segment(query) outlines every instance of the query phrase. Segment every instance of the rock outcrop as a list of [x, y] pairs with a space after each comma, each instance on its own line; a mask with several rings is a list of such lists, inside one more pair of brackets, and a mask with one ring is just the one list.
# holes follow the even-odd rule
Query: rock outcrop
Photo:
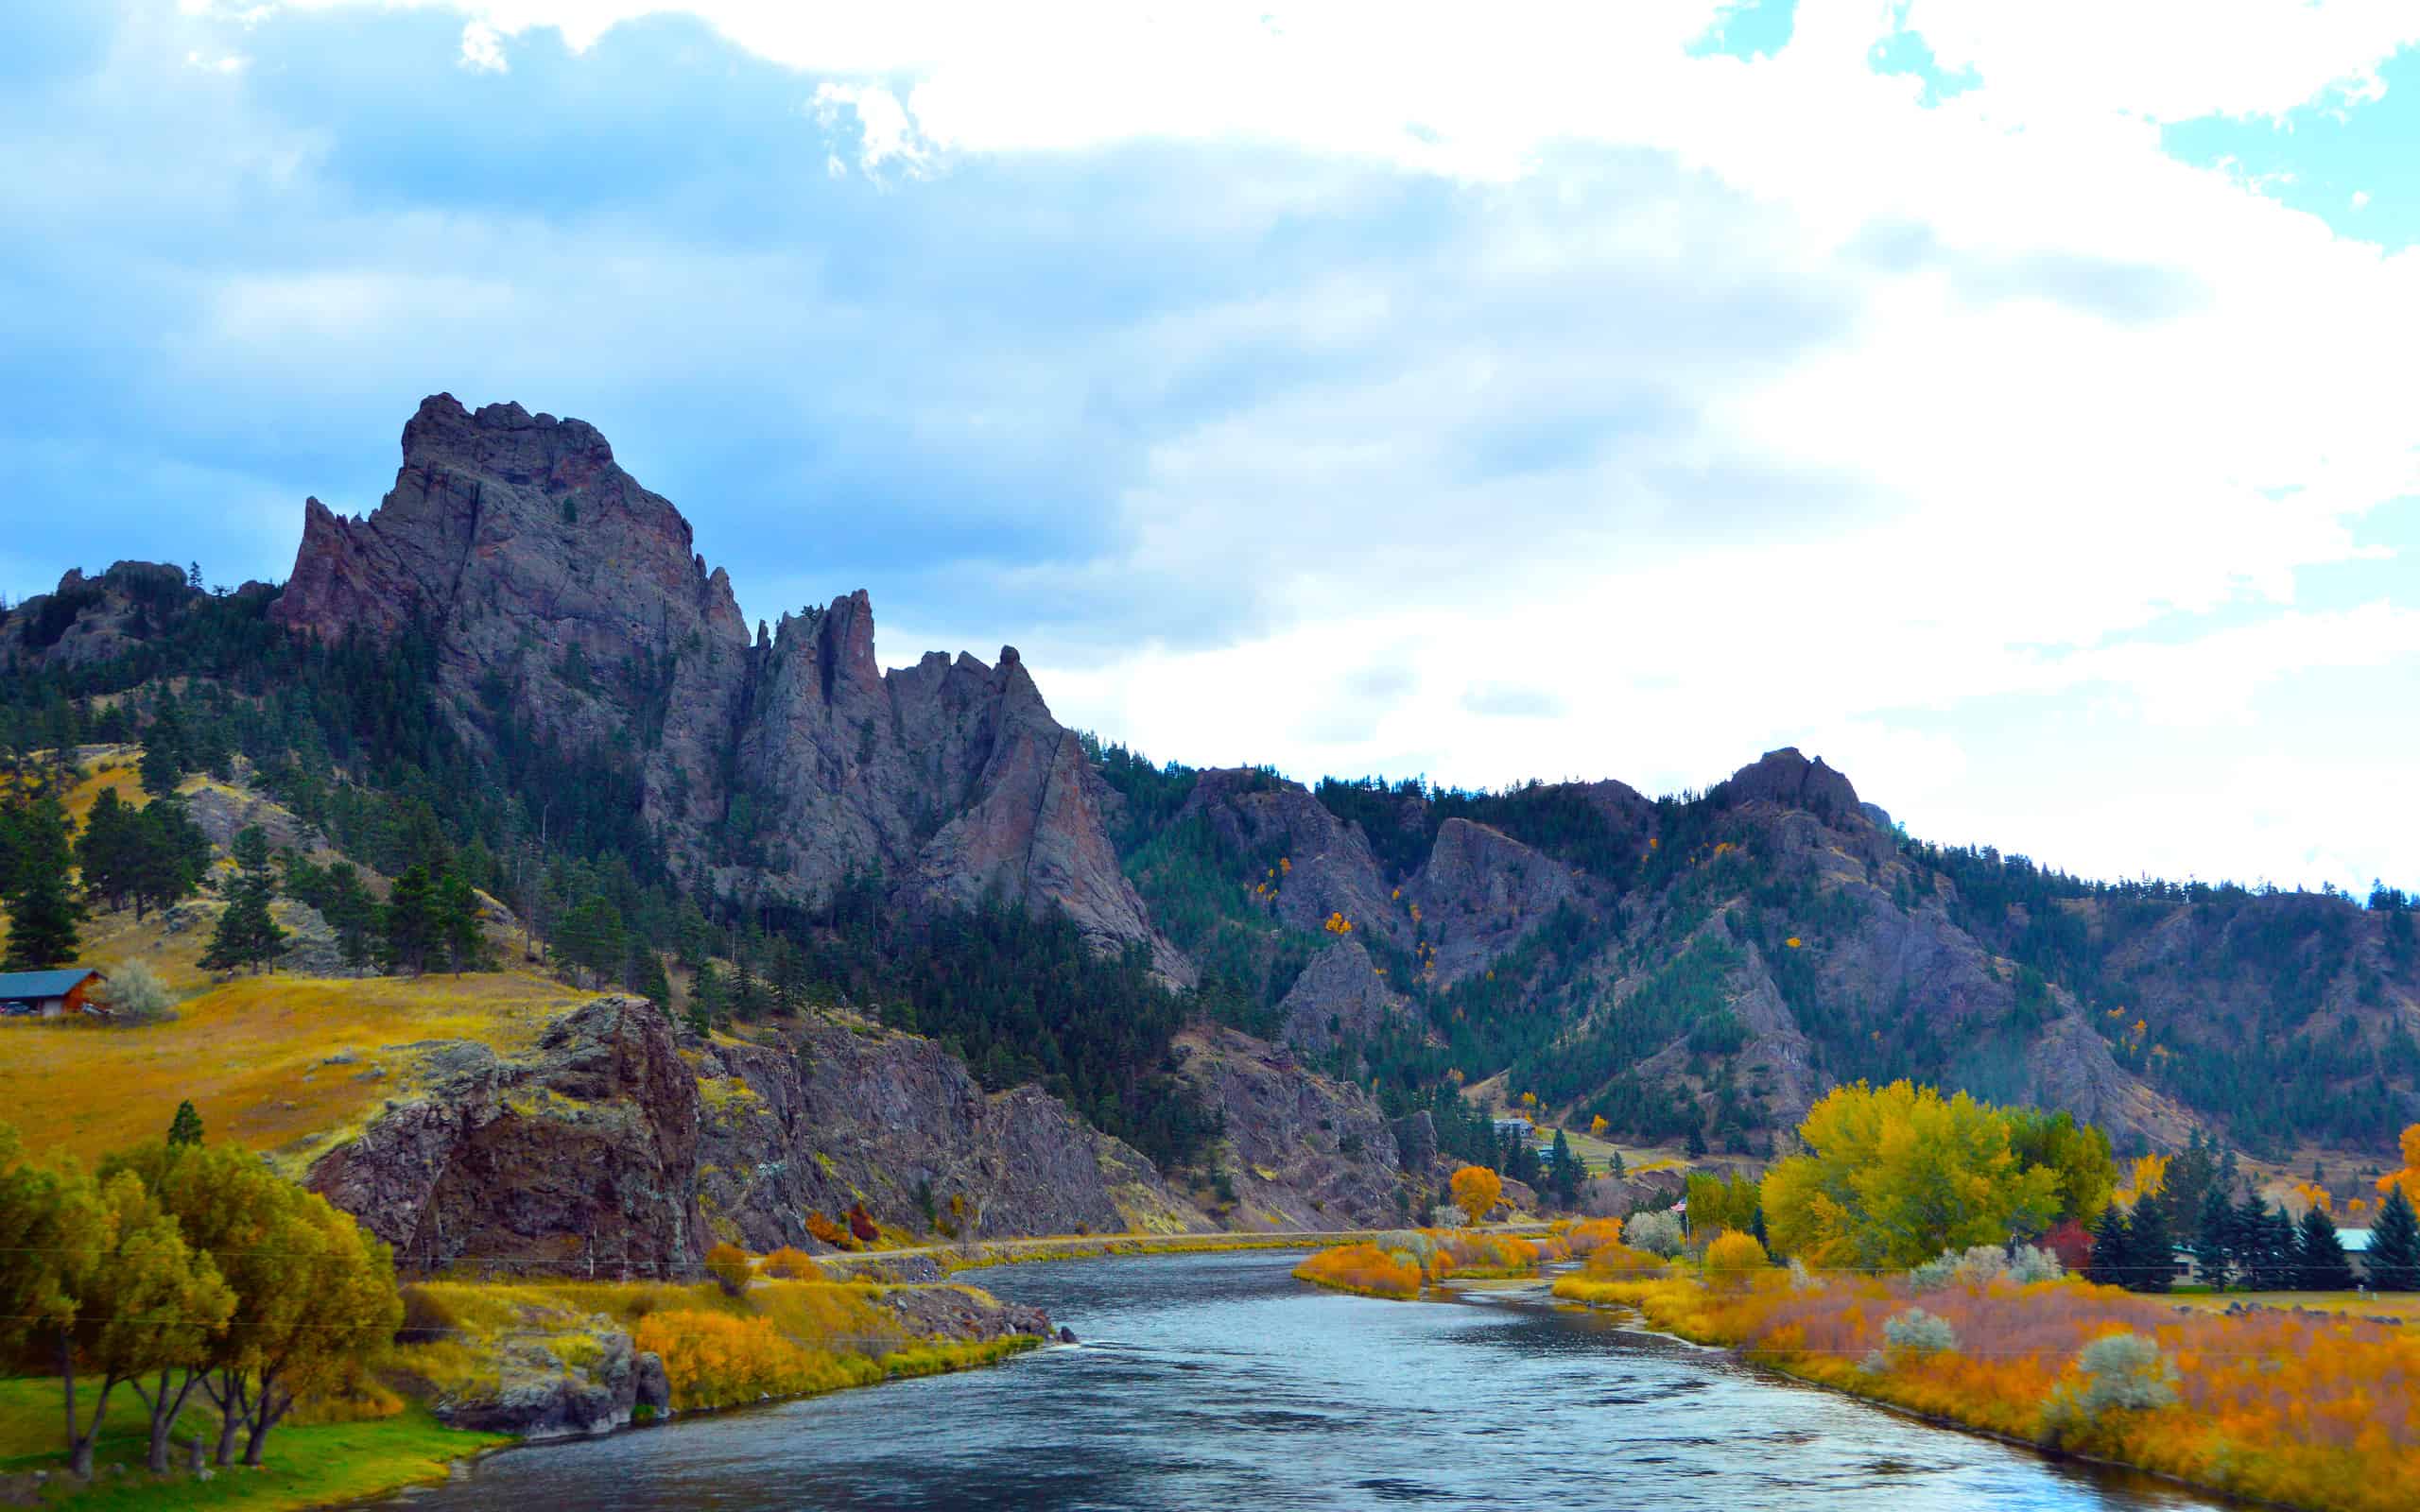
[[960, 1236], [1215, 1228], [1139, 1152], [1089, 1125], [1063, 1104], [1030, 1086], [987, 1094], [958, 1059], [932, 1041], [852, 1021], [811, 1024], [784, 1046], [686, 1042], [704, 1102], [698, 1189], [709, 1229], [763, 1252], [782, 1244], [820, 1249], [804, 1226], [810, 1211], [837, 1219], [860, 1203], [877, 1222], [924, 1232], [944, 1222]]
[[[1447, 985], [1479, 971], [1547, 921], [1560, 904], [1579, 896], [1582, 882], [1571, 868], [1494, 828], [1454, 816], [1439, 824], [1426, 854], [1409, 877], [1390, 879], [1359, 827], [1341, 821], [1303, 785], [1251, 767], [1202, 772], [1173, 822], [1205, 822], [1223, 850], [1249, 859], [1257, 880], [1275, 868], [1265, 905], [1275, 923], [1317, 934], [1331, 915], [1340, 915], [1357, 933], [1430, 968], [1433, 980]], [[1616, 782], [1594, 786], [1637, 798]], [[1619, 802], [1610, 792], [1594, 800]]]
[[0, 613], [0, 668], [18, 666], [43, 669], [90, 667], [118, 657], [148, 638], [203, 593], [188, 584], [186, 572], [170, 564], [120, 560], [95, 578], [70, 568], [51, 593], [34, 595]]
[[311, 499], [292, 576], [269, 611], [278, 623], [327, 640], [352, 633], [431, 638], [444, 707], [473, 739], [495, 739], [506, 724], [568, 750], [631, 751], [633, 798], [685, 875], [706, 875], [721, 892], [799, 902], [822, 897], [850, 874], [879, 875], [904, 902], [964, 903], [988, 895], [1063, 910], [1103, 950], [1145, 943], [1165, 978], [1190, 981], [1191, 966], [1154, 934], [1100, 824], [1101, 785], [1075, 735], [1056, 723], [1012, 647], [992, 667], [966, 654], [884, 673], [875, 662], [872, 604], [862, 590], [749, 635], [726, 575], [695, 552], [691, 527], [669, 502], [635, 482], [593, 425], [497, 404], [472, 412], [443, 394], [427, 399], [406, 427], [397, 483], [371, 516], [348, 521]]
[[1229, 1228], [1327, 1229], [1400, 1224], [1432, 1184], [1432, 1171], [1404, 1168], [1393, 1127], [1361, 1088], [1307, 1074], [1288, 1051], [1230, 1029], [1195, 1028], [1177, 1037], [1178, 1077], [1225, 1122], [1221, 1164], [1236, 1194]]
[[315, 1161], [306, 1182], [395, 1248], [399, 1264], [428, 1273], [459, 1263], [644, 1276], [687, 1275], [703, 1251], [696, 1186], [700, 1100], [697, 1080], [676, 1047], [669, 1020], [644, 1000], [610, 996], [587, 1005], [552, 1025], [531, 1057], [507, 1061], [476, 1042], [441, 1047], [425, 1057], [423, 1083], [389, 1101], [358, 1137]]
[[1391, 989], [1369, 954], [1358, 941], [1348, 937], [1315, 954], [1277, 1006], [1285, 1041], [1313, 1055], [1322, 1055], [1340, 1042], [1365, 1041], [1389, 1025], [1408, 1022], [1413, 1011], [1409, 999]]

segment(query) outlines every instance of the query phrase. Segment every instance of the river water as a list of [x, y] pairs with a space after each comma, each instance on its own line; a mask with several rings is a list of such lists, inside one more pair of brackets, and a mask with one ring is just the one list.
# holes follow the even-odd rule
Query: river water
[[1292, 1280], [1293, 1255], [1253, 1252], [1005, 1266], [965, 1276], [1004, 1297], [1042, 1305], [1084, 1339], [988, 1368], [491, 1456], [450, 1483], [402, 1498], [413, 1511], [802, 1512], [805, 1509], [1313, 1509], [1422, 1505], [1495, 1508], [1945, 1512], [2211, 1507], [2224, 1505], [2140, 1477], [2054, 1462], [2017, 1448], [1929, 1426], [1747, 1367], [1728, 1357], [1550, 1304], [1540, 1287], [1476, 1289], [1459, 1299], [1403, 1304], [1342, 1296]]

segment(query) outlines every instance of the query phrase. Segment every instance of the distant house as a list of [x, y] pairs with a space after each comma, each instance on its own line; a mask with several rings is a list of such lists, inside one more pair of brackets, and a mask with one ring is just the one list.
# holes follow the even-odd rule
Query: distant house
[[2337, 1237], [2357, 1276], [2366, 1282], [2369, 1273], [2368, 1254], [2372, 1233], [2371, 1228], [2348, 1228], [2340, 1227], [2336, 1229]]
[[1500, 1138], [1509, 1133], [1526, 1138], [1532, 1132], [1531, 1119], [1522, 1115], [1498, 1116], [1493, 1120], [1494, 1132]]
[[86, 1012], [98, 1007], [98, 989], [106, 979], [102, 972], [86, 969], [68, 969], [28, 972], [0, 973], [0, 1016], [55, 1019]]

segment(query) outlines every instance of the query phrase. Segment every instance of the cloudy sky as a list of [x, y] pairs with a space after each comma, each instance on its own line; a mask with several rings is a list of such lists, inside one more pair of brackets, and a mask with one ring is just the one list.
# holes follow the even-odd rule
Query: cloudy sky
[[434, 390], [591, 420], [642, 481], [682, 505], [754, 618], [870, 588], [886, 661], [1017, 644], [1062, 717], [1163, 757], [1494, 785], [1527, 776], [1617, 776], [1651, 793], [1703, 785], [1783, 743], [1824, 755], [1925, 836], [1988, 841], [2084, 872], [2420, 885], [2420, 5], [2388, 0], [1634, 0], [1610, 5], [808, 5], [781, 0], [203, 0], [111, 5], [17, 7], [0, 26], [1, 590], [15, 598], [119, 557], [199, 560], [214, 582], [286, 575], [306, 492], [365, 513], [392, 480], [402, 421]]

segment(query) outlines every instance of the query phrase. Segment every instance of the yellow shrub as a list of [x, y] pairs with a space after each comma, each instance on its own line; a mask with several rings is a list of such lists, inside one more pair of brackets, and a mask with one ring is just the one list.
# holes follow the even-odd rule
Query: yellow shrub
[[1420, 1265], [1366, 1243], [1335, 1246], [1308, 1257], [1293, 1273], [1298, 1278], [1341, 1290], [1405, 1300], [1418, 1296], [1424, 1280]]
[[1717, 1285], [1736, 1289], [1746, 1286], [1750, 1275], [1770, 1268], [1770, 1259], [1762, 1244], [1751, 1234], [1726, 1228], [1713, 1240], [1706, 1250], [1704, 1263], [1708, 1279]]
[[719, 1312], [670, 1311], [655, 1313], [641, 1321], [635, 1335], [636, 1347], [663, 1358], [675, 1408], [721, 1407], [773, 1397], [800, 1395], [876, 1379], [879, 1369], [864, 1359], [844, 1363], [824, 1352], [808, 1350], [789, 1340], [765, 1316], [737, 1317]]
[[813, 1280], [824, 1275], [821, 1267], [810, 1255], [792, 1246], [785, 1246], [767, 1254], [761, 1263], [761, 1271], [768, 1277], [795, 1280]]
[[1568, 1254], [1573, 1257], [1584, 1257], [1599, 1249], [1619, 1244], [1623, 1222], [1619, 1217], [1586, 1218], [1570, 1226], [1562, 1236]]

